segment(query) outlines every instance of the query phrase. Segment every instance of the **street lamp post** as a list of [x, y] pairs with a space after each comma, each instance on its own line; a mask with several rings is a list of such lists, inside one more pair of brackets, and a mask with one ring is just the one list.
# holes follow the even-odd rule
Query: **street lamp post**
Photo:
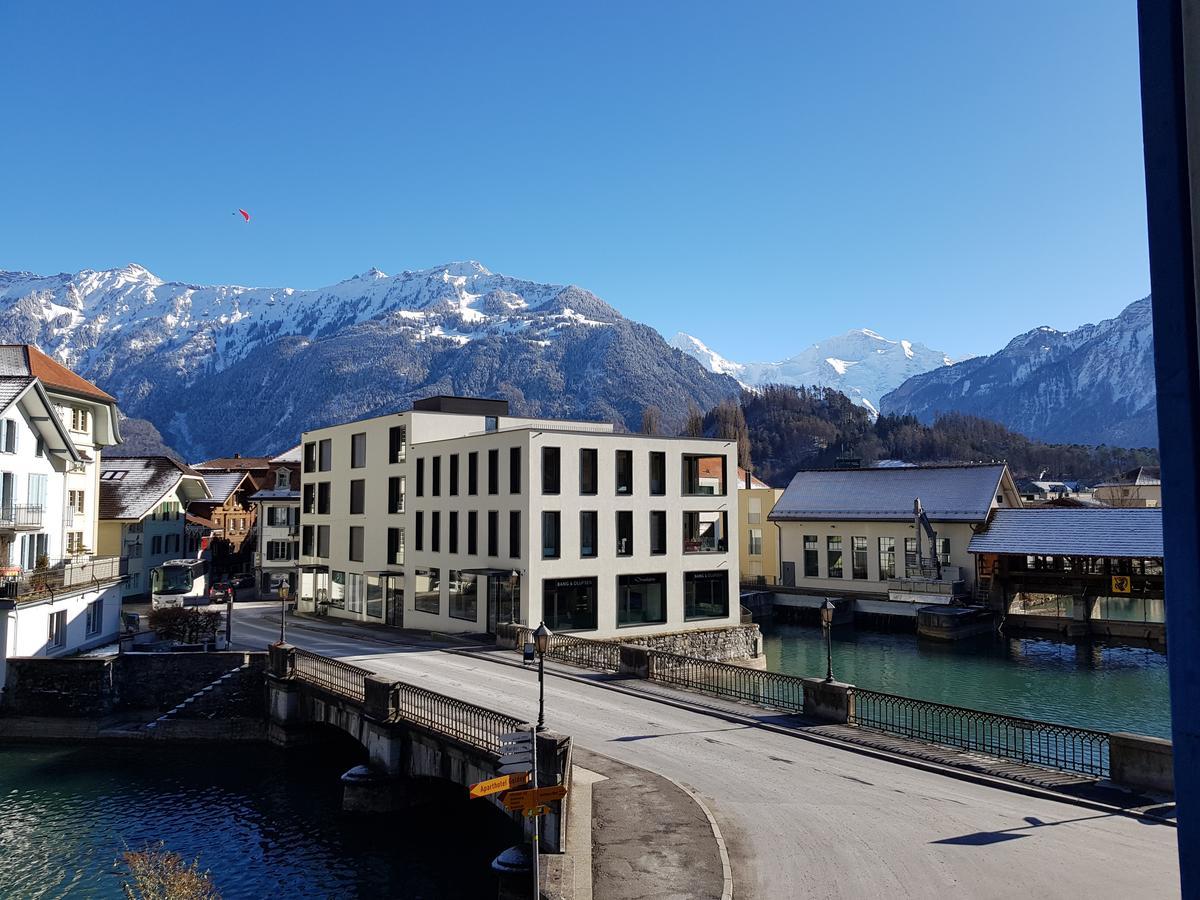
[[536, 731], [540, 732], [545, 730], [544, 709], [544, 657], [549, 648], [552, 633], [542, 621], [533, 634], [535, 647], [538, 657], [539, 703], [538, 719]]
[[281, 620], [280, 643], [281, 645], [286, 643], [286, 633], [285, 629], [286, 623], [286, 610], [289, 593], [289, 584], [285, 582], [278, 587], [278, 591], [281, 602]]
[[828, 683], [833, 682], [832, 663], [831, 632], [831, 628], [836, 607], [832, 600], [827, 598], [820, 607], [820, 617], [825, 639], [827, 654], [827, 674], [823, 682]]

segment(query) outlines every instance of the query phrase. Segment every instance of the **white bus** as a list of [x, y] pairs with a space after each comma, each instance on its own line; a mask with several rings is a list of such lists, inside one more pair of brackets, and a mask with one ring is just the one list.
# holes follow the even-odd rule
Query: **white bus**
[[167, 561], [151, 570], [151, 583], [152, 609], [208, 604], [210, 600], [208, 594], [210, 573], [208, 559], [179, 559]]

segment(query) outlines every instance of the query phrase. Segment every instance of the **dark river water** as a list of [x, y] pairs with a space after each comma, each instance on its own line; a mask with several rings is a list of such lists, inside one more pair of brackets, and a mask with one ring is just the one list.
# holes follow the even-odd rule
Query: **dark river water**
[[197, 856], [224, 898], [304, 897], [309, 898], [422, 898], [495, 897], [497, 888], [488, 864], [516, 839], [508, 819], [484, 801], [452, 803], [439, 809], [364, 818], [342, 813], [338, 778], [356, 759], [232, 746], [178, 746], [166, 751], [92, 745], [0, 747], [0, 898], [122, 898], [121, 852], [162, 844], [190, 861]]
[[[1075, 644], [1038, 638], [1007, 638], [991, 635], [954, 642], [933, 641], [910, 634], [883, 633], [838, 626], [833, 631], [833, 666], [835, 678], [864, 688], [970, 708], [1107, 731], [1126, 731], [1170, 738], [1170, 714], [1166, 656], [1156, 650], [1095, 643]], [[792, 674], [824, 677], [826, 657], [821, 629], [815, 626], [763, 623], [767, 669]]]

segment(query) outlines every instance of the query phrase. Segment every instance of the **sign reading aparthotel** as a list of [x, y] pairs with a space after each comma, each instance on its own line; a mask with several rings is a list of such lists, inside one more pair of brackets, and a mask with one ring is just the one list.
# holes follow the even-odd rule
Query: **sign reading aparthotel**
[[474, 784], [470, 786], [470, 798], [475, 799], [509, 790], [526, 784], [530, 778], [526, 772], [519, 772], [495, 778]]

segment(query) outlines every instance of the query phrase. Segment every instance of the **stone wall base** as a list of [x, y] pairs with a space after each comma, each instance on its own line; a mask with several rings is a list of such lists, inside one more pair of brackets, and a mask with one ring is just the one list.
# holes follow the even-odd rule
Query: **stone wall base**
[[762, 637], [758, 624], [739, 625], [622, 637], [617, 639], [621, 644], [639, 646], [652, 650], [677, 654], [710, 661], [733, 661], [759, 658], [762, 652]]

